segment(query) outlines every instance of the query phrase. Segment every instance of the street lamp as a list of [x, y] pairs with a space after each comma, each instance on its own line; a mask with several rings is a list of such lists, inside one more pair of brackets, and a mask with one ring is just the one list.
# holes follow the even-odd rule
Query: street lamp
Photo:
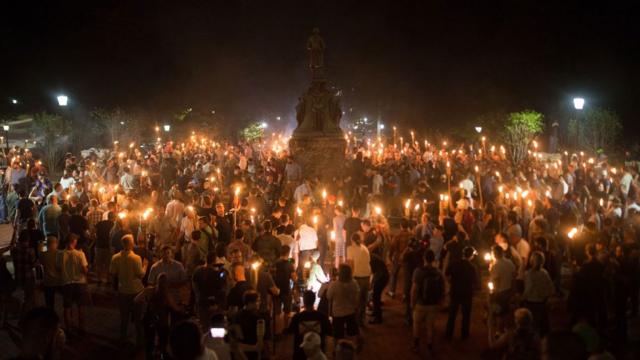
[[482, 127], [480, 126], [476, 126], [475, 129], [475, 130], [479, 135], [482, 131]]
[[261, 124], [261, 128], [264, 129], [268, 128], [268, 124], [266, 122], [262, 122]]
[[165, 124], [167, 125], [163, 125], [163, 128], [165, 132], [169, 132], [171, 128], [171, 125]]
[[580, 122], [579, 118], [585, 104], [585, 99], [580, 97], [575, 97], [577, 98], [573, 98], [573, 103], [574, 107], [578, 114], [576, 116], [576, 128], [575, 145], [577, 149], [579, 146], [579, 139], [580, 135], [579, 128]]
[[3, 125], [2, 127], [5, 133], [6, 143], [5, 141], [5, 145], [8, 155], [9, 147], [9, 139], [8, 134], [10, 127], [9, 125]]
[[13, 105], [17, 105], [19, 102], [17, 99], [13, 98], [12, 97], [11, 102]]
[[59, 106], [66, 107], [68, 104], [68, 96], [64, 95], [58, 95], [57, 97], [57, 101]]

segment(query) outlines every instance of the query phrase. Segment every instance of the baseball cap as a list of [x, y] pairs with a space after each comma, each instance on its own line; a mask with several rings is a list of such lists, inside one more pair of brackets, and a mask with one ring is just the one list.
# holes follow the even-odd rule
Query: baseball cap
[[306, 333], [300, 346], [300, 348], [307, 348], [307, 349], [321, 346], [321, 339], [319, 335], [315, 332], [311, 331], [311, 332]]

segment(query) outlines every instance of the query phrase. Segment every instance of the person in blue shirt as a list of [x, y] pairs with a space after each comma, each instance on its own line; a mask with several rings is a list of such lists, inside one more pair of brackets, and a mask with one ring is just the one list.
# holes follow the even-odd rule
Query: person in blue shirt
[[58, 204], [58, 197], [54, 195], [49, 198], [49, 204], [45, 206], [40, 210], [38, 218], [41, 229], [46, 236], [53, 235], [58, 236], [59, 230], [59, 225], [58, 218], [62, 212], [62, 208]]

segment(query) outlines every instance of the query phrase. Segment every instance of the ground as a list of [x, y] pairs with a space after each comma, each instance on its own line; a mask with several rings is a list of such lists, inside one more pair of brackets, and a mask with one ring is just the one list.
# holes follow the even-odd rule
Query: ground
[[[124, 347], [116, 342], [119, 325], [119, 317], [115, 300], [109, 288], [92, 286], [92, 306], [87, 310], [88, 333], [84, 338], [72, 337], [68, 339], [65, 359], [79, 359], [83, 358], [100, 359], [143, 359], [143, 353], [136, 354], [131, 347]], [[367, 325], [363, 331], [365, 342], [358, 359], [416, 359], [425, 358], [426, 354], [416, 355], [410, 351], [411, 337], [410, 328], [404, 325], [403, 304], [399, 299], [391, 299], [384, 295], [384, 325]], [[484, 306], [486, 299], [486, 293], [475, 297], [472, 314], [471, 337], [465, 341], [460, 340], [458, 326], [454, 339], [449, 342], [445, 340], [443, 334], [447, 316], [444, 308], [437, 318], [435, 341], [436, 358], [447, 359], [479, 359], [491, 357], [483, 351], [487, 348], [487, 331], [484, 320]], [[17, 354], [20, 337], [17, 325], [17, 318], [14, 316], [9, 318], [9, 326], [0, 330], [0, 347], [2, 351], [1, 358], [8, 358]], [[640, 337], [639, 321], [635, 320], [629, 326], [633, 343], [625, 349], [624, 355], [618, 358], [629, 359], [638, 358], [638, 341]], [[560, 300], [554, 300], [551, 309], [552, 326], [556, 327], [566, 325], [566, 314], [564, 310], [564, 303]], [[285, 336], [276, 345], [276, 359], [287, 359], [291, 357], [292, 341], [291, 336]], [[5, 246], [10, 241], [11, 229], [6, 225], [0, 225], [0, 247]], [[130, 335], [133, 340], [133, 328], [130, 326]], [[14, 297], [19, 298], [22, 294], [15, 292]], [[56, 302], [61, 306], [61, 297]]]

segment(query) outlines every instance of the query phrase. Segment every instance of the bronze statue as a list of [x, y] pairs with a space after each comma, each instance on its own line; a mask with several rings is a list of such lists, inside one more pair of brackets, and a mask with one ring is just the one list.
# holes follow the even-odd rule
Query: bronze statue
[[342, 113], [340, 105], [341, 94], [329, 86], [325, 74], [324, 57], [325, 43], [321, 36], [318, 28], [314, 28], [306, 43], [309, 59], [309, 67], [311, 78], [311, 82], [295, 106], [297, 125], [289, 142], [290, 153], [309, 176], [330, 179], [343, 173], [344, 157], [346, 145], [346, 141], [339, 124]]
[[307, 43], [307, 49], [309, 53], [309, 66], [313, 71], [313, 69], [322, 68], [324, 65], [324, 56], [325, 44], [323, 38], [320, 36], [318, 28], [314, 28], [312, 35], [308, 38]]
[[327, 82], [324, 76], [324, 58], [325, 42], [319, 34], [319, 29], [314, 27], [312, 35], [308, 38], [307, 45], [307, 49], [309, 53], [309, 66], [312, 76], [311, 83], [307, 90], [298, 100], [296, 107], [296, 118], [298, 125], [294, 132], [294, 135], [311, 134], [318, 135], [316, 134], [332, 135], [342, 137], [342, 133], [339, 124], [342, 113], [340, 106], [339, 95], [335, 93], [327, 87]]

